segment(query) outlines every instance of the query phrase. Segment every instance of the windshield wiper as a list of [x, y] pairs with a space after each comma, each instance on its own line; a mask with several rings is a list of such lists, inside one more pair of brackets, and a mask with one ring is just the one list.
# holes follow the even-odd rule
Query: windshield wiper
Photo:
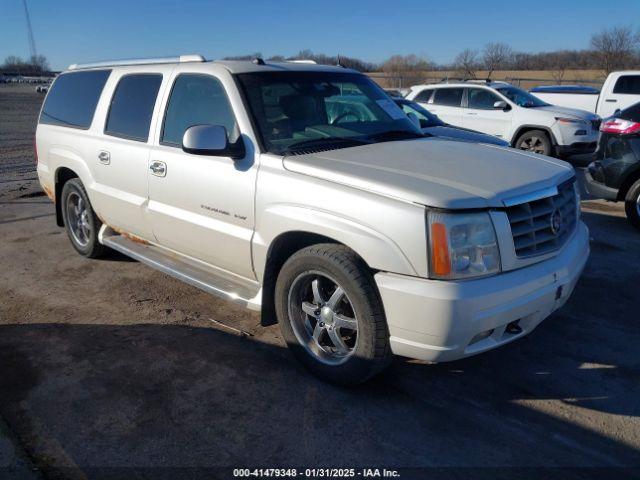
[[370, 135], [366, 137], [375, 141], [384, 141], [403, 140], [412, 139], [423, 138], [427, 135], [406, 130], [390, 130]]
[[373, 142], [367, 140], [349, 137], [322, 137], [318, 138], [305, 140], [294, 143], [286, 147], [285, 151], [294, 151], [317, 146], [328, 145], [353, 146], [369, 144]]

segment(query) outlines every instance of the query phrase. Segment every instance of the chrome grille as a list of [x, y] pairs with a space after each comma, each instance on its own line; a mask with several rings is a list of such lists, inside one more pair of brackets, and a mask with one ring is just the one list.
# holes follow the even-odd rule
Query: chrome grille
[[545, 254], [558, 249], [565, 243], [575, 229], [577, 221], [576, 200], [574, 189], [574, 179], [573, 179], [558, 186], [558, 193], [552, 196], [508, 207], [506, 211], [510, 224], [517, 258], [527, 257]]

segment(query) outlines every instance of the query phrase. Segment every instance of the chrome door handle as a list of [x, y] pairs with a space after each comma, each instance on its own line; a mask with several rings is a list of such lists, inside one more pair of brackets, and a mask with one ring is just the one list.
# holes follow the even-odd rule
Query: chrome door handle
[[166, 165], [164, 162], [158, 161], [154, 161], [150, 164], [149, 168], [153, 175], [157, 176], [162, 177], [166, 176]]
[[604, 101], [611, 103], [615, 103], [618, 101], [615, 99], [607, 99]]
[[110, 153], [106, 151], [100, 151], [98, 157], [99, 162], [105, 165], [109, 165], [110, 163]]

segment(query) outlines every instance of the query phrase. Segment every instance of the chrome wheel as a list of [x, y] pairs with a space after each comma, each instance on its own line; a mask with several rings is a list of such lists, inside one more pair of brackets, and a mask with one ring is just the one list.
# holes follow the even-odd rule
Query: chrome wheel
[[537, 136], [531, 136], [520, 141], [518, 148], [522, 150], [529, 151], [540, 154], [546, 154], [546, 149], [545, 140]]
[[289, 320], [295, 335], [300, 344], [314, 357], [324, 363], [334, 365], [344, 363], [355, 352], [358, 338], [358, 321], [351, 302], [343, 288], [333, 279], [323, 273], [315, 271], [304, 272], [296, 278], [291, 285], [288, 297], [288, 308]]
[[89, 243], [91, 238], [91, 225], [89, 219], [89, 212], [86, 203], [80, 195], [76, 192], [71, 192], [67, 197], [67, 202], [66, 206], [68, 226], [69, 229], [75, 242], [82, 247], [86, 247]]

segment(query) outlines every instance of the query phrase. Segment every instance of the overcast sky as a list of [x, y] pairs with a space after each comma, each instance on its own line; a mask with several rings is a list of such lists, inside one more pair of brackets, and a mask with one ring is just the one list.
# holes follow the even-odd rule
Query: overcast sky
[[[382, 1], [329, 0], [293, 1], [226, 0], [222, 1], [112, 0], [95, 2], [88, 0], [28, 0], [38, 53], [46, 55], [54, 69], [61, 69], [72, 63], [108, 59], [199, 53], [211, 59], [232, 55], [260, 52], [266, 57], [277, 54], [292, 55], [303, 49], [310, 49], [319, 53], [348, 55], [377, 63], [393, 54], [414, 53], [440, 63], [450, 62], [464, 47], [480, 48], [489, 41], [504, 41], [517, 50], [529, 52], [588, 48], [591, 33], [617, 25], [640, 26], [640, 0], [518, 0]], [[0, 62], [9, 55], [30, 56], [25, 17], [21, 0], [0, 0]]]

